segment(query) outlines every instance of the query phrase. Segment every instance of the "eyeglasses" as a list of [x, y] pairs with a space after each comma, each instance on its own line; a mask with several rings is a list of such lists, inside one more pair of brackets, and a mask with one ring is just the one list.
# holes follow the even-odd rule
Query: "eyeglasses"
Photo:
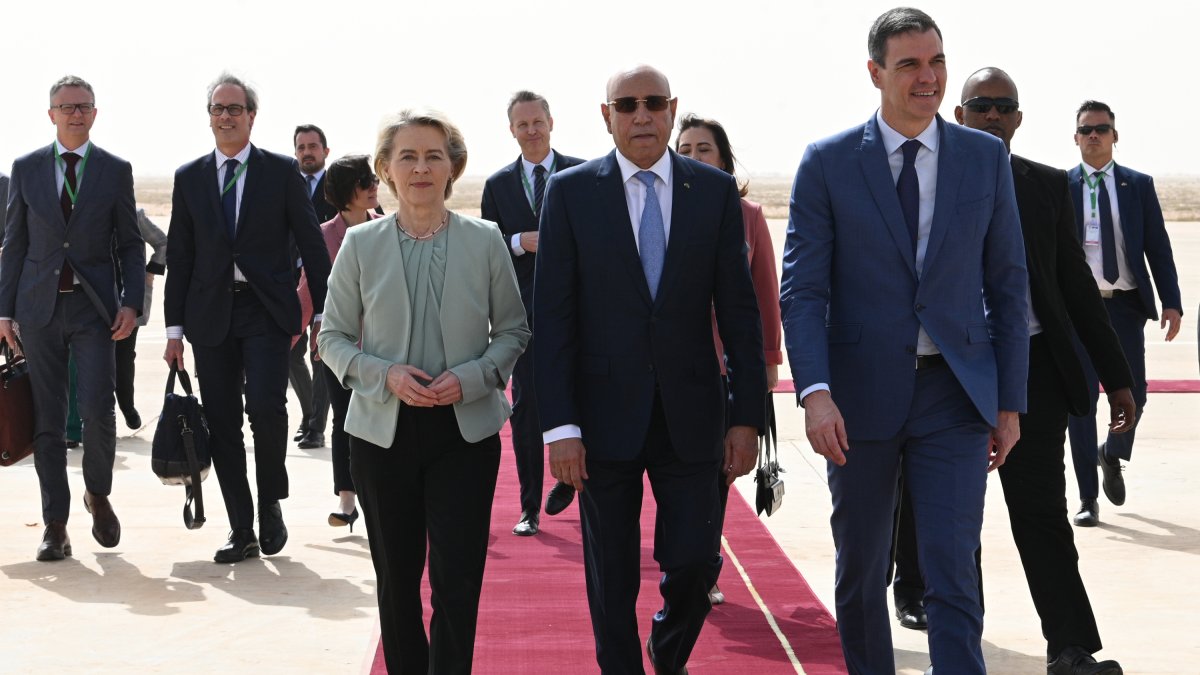
[[963, 103], [962, 107], [967, 110], [974, 113], [985, 114], [989, 112], [994, 106], [999, 114], [1010, 114], [1019, 110], [1019, 104], [1017, 100], [1010, 98], [975, 97]]
[[358, 178], [357, 187], [363, 190], [368, 190], [379, 185], [380, 181], [379, 177], [373, 174], [368, 174]]
[[1089, 136], [1094, 132], [1100, 135], [1108, 134], [1113, 128], [1111, 124], [1101, 124], [1099, 125], [1085, 125], [1077, 127], [1077, 134], [1085, 136]]
[[246, 107], [238, 104], [228, 105], [213, 104], [208, 106], [208, 111], [212, 117], [219, 117], [227, 112], [231, 116], [235, 117], [241, 115], [246, 111]]
[[94, 104], [90, 103], [73, 104], [67, 103], [55, 106], [51, 106], [52, 109], [56, 109], [65, 115], [71, 116], [77, 111], [84, 115], [90, 114], [95, 108]]
[[642, 99], [630, 96], [617, 98], [606, 103], [613, 107], [617, 112], [626, 114], [635, 112], [640, 104], [644, 103], [647, 111], [654, 112], [660, 112], [666, 110], [673, 98], [661, 95], [652, 95]]

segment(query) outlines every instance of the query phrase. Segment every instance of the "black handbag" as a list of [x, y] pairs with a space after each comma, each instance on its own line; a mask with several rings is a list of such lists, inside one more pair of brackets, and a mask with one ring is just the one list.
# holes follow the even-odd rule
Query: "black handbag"
[[34, 418], [31, 387], [27, 363], [23, 357], [15, 357], [10, 345], [5, 342], [0, 342], [0, 351], [5, 361], [0, 367], [0, 466], [9, 466], [18, 462], [34, 452]]
[[771, 516], [781, 507], [784, 494], [784, 483], [779, 474], [784, 472], [778, 461], [777, 438], [776, 423], [772, 395], [769, 391], [766, 396], [766, 414], [764, 434], [759, 437], [759, 449], [757, 466], [754, 479], [756, 484], [755, 500], [757, 513]]
[[[211, 463], [209, 447], [209, 432], [201, 403], [194, 397], [187, 370], [179, 370], [172, 364], [166, 387], [165, 400], [152, 442], [152, 469], [165, 485], [184, 485], [186, 490], [183, 520], [188, 529], [199, 529], [205, 521], [201, 483], [207, 476]], [[173, 393], [177, 373], [185, 395]], [[194, 516], [192, 510], [193, 500], [195, 505]]]

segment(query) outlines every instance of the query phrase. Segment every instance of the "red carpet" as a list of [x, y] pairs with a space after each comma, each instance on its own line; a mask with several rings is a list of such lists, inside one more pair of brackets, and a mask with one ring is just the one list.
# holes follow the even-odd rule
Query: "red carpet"
[[[1200, 380], [1184, 379], [1172, 379], [1170, 380], [1148, 380], [1148, 393], [1200, 393]], [[781, 379], [774, 390], [775, 393], [796, 393], [794, 381]]]
[[[515, 537], [510, 532], [518, 517], [518, 488], [507, 425], [504, 431], [504, 452], [496, 493], [474, 659], [474, 673], [511, 675], [598, 672], [585, 591], [579, 511], [575, 504], [559, 516], [543, 516], [539, 535], [528, 538]], [[731, 492], [725, 526], [726, 557], [719, 584], [728, 600], [712, 610], [688, 665], [698, 675], [801, 673], [821, 675], [846, 674], [833, 618], [736, 489]], [[637, 609], [642, 638], [649, 635], [650, 619], [662, 603], [657, 588], [659, 572], [652, 556], [654, 502], [648, 484], [643, 509], [642, 585]], [[371, 675], [387, 675], [380, 646], [370, 669]], [[426, 586], [426, 623], [430, 613]], [[547, 489], [554, 483], [547, 470]]]

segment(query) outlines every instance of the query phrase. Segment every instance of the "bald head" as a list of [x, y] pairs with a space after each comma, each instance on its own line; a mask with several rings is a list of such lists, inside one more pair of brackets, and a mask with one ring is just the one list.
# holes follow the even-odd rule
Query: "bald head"
[[978, 95], [972, 92], [982, 84], [994, 83], [1011, 89], [1011, 98], [1020, 101], [1015, 83], [1009, 75], [1001, 69], [994, 67], [985, 67], [970, 75], [964, 84], [960, 101], [965, 102]]
[[668, 80], [662, 72], [651, 66], [642, 64], [613, 74], [608, 81], [606, 87], [606, 101], [613, 100], [616, 96], [616, 92], [620, 90], [623, 83], [631, 79], [637, 79], [648, 78], [656, 84], [666, 96], [670, 97], [670, 88]]
[[1002, 140], [1011, 151], [1011, 140], [1022, 120], [1023, 115], [1019, 108], [1016, 84], [1008, 74], [998, 68], [990, 67], [975, 72], [968, 78], [963, 87], [960, 105], [956, 106], [954, 114], [957, 121], [965, 126], [991, 134]]
[[616, 73], [609, 79], [606, 89], [606, 100], [600, 107], [608, 130], [614, 139], [617, 150], [627, 159], [642, 169], [648, 169], [665, 155], [674, 123], [677, 101], [671, 96], [669, 84], [665, 75], [656, 69], [644, 64]]

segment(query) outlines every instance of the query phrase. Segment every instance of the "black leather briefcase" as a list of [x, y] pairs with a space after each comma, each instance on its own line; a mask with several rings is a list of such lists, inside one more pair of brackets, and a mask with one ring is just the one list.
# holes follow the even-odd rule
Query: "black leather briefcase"
[[[207, 476], [211, 463], [209, 447], [209, 432], [201, 404], [193, 394], [189, 376], [185, 370], [178, 370], [173, 363], [167, 382], [163, 409], [152, 441], [152, 469], [165, 485], [184, 485], [186, 489], [183, 517], [187, 529], [199, 529], [205, 521], [201, 483]], [[177, 374], [185, 395], [175, 394], [174, 387]], [[194, 500], [195, 513], [191, 512]]]

